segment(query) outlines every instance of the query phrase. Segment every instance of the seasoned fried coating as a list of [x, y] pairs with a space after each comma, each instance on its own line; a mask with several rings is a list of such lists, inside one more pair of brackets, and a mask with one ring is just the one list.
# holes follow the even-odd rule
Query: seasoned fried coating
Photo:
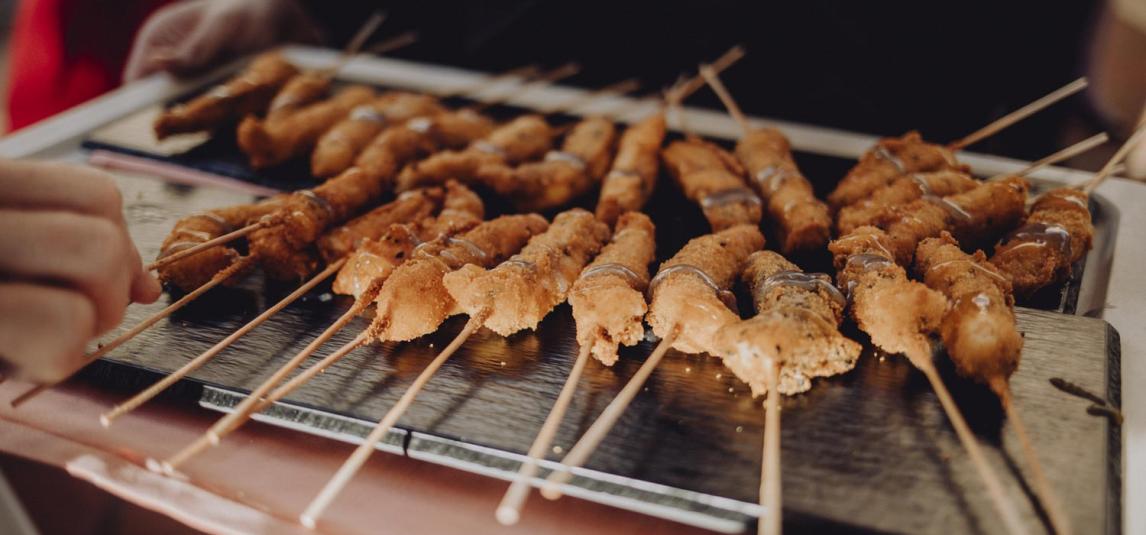
[[[480, 223], [484, 216], [484, 207], [480, 197], [464, 186], [454, 181], [449, 181], [444, 200], [440, 203], [441, 211], [430, 217], [429, 211], [390, 221], [384, 232], [358, 243], [336, 277], [332, 288], [335, 293], [352, 295], [359, 298], [377, 280], [384, 280], [397, 267], [409, 258], [416, 247], [423, 243], [466, 231]], [[428, 190], [414, 190], [404, 195]]]
[[[281, 195], [256, 203], [227, 207], [190, 215], [179, 220], [162, 244], [158, 258], [162, 258], [218, 237], [258, 220], [275, 212], [283, 200]], [[205, 283], [241, 256], [229, 243], [201, 251], [201, 252], [160, 267], [157, 271], [160, 281], [166, 284], [171, 284], [185, 291], [191, 291]]]
[[778, 392], [789, 395], [807, 391], [811, 386], [811, 378], [841, 374], [853, 369], [862, 347], [841, 334], [838, 329], [847, 302], [826, 274], [807, 274], [775, 251], [758, 251], [750, 256], [741, 277], [752, 295], [757, 315], [751, 319], [732, 323], [720, 329], [715, 338], [715, 346], [725, 365], [739, 378], [751, 387], [754, 397], [767, 393], [767, 374], [772, 363], [780, 365]]
[[542, 157], [552, 147], [553, 129], [538, 115], [524, 115], [496, 128], [485, 137], [470, 144], [466, 149], [459, 151], [442, 151], [403, 169], [398, 178], [396, 187], [399, 191], [439, 184], [451, 178], [472, 184], [479, 181], [485, 167], [513, 166]]
[[736, 145], [735, 154], [746, 170], [754, 188], [764, 202], [769, 220], [780, 243], [780, 249], [784, 254], [805, 253], [824, 249], [831, 236], [831, 216], [827, 205], [815, 197], [811, 182], [801, 174], [794, 160], [789, 142], [782, 132], [774, 128], [751, 129]]
[[[365, 148], [356, 160], [356, 166], [369, 176], [383, 185], [384, 189], [391, 189], [400, 170], [408, 163], [426, 157], [439, 148], [427, 134], [407, 128], [398, 127], [386, 129]], [[414, 188], [409, 188], [401, 191], [408, 191]]]
[[892, 252], [900, 265], [910, 265], [917, 245], [922, 239], [938, 236], [944, 230], [949, 231], [966, 244], [990, 243], [1003, 233], [1015, 227], [1023, 217], [1028, 185], [1024, 180], [1018, 177], [1009, 177], [1002, 180], [983, 183], [963, 193], [944, 197], [925, 197], [902, 205], [885, 208], [876, 221], [878, 227], [886, 231]]
[[436, 212], [442, 205], [444, 191], [440, 188], [427, 188], [403, 193], [393, 201], [382, 205], [358, 217], [323, 234], [318, 241], [319, 250], [324, 260], [329, 263], [355, 251], [363, 242], [378, 238], [394, 224], [418, 221]]
[[269, 119], [287, 115], [301, 108], [325, 98], [328, 94], [332, 85], [332, 78], [329, 74], [317, 71], [309, 71], [298, 74], [290, 79], [274, 97], [267, 110], [266, 117]]
[[363, 149], [386, 128], [416, 117], [431, 116], [446, 111], [437, 99], [433, 96], [403, 92], [388, 92], [370, 103], [358, 106], [319, 138], [311, 158], [311, 167], [313, 175], [320, 178], [334, 176], [352, 166]]
[[357, 168], [352, 168], [311, 190], [300, 190], [289, 195], [275, 215], [278, 223], [252, 233], [250, 240], [250, 252], [258, 258], [266, 274], [274, 279], [291, 280], [303, 278], [313, 271], [317, 265], [317, 254], [300, 255], [303, 251], [308, 251], [326, 230], [345, 221], [380, 199], [383, 193], [382, 184]]
[[996, 247], [991, 262], [1012, 279], [1015, 293], [1025, 298], [1047, 286], [1064, 282], [1070, 275], [1072, 267], [1092, 248], [1094, 229], [1088, 205], [1088, 194], [1071, 188], [1060, 188], [1045, 193], [1036, 200], [1024, 225], [1003, 239]]
[[552, 309], [565, 300], [570, 286], [583, 268], [609, 238], [610, 230], [589, 212], [579, 209], [573, 209], [557, 215], [547, 231], [532, 238], [521, 252], [490, 270], [471, 264], [443, 276], [443, 281], [450, 294], [464, 312], [472, 317], [484, 317], [483, 325], [501, 335], [507, 336], [523, 329], [534, 329]]
[[340, 91], [330, 99], [309, 105], [291, 112], [285, 112], [262, 120], [249, 116], [239, 125], [237, 139], [239, 146], [248, 157], [253, 168], [263, 168], [273, 166], [310, 153], [321, 135], [344, 117], [354, 108], [368, 102], [374, 98], [374, 90], [364, 86], [352, 86]]
[[650, 276], [649, 265], [655, 258], [655, 229], [650, 218], [641, 212], [627, 212], [618, 219], [613, 236], [601, 252], [582, 272], [570, 291], [568, 298], [576, 325], [578, 344], [592, 346], [592, 355], [606, 366], [612, 366], [617, 361], [617, 349], [620, 344], [631, 346], [640, 342], [644, 336], [643, 319], [647, 311], [645, 295]]
[[560, 151], [550, 151], [543, 161], [523, 164], [515, 168], [507, 166], [487, 166], [478, 172], [478, 181], [511, 200], [519, 211], [544, 211], [560, 207], [569, 203], [587, 192], [599, 182], [610, 162], [616, 134], [615, 126], [607, 119], [592, 117], [578, 122], [566, 137]]
[[747, 187], [743, 179], [744, 170], [734, 156], [714, 145], [698, 139], [672, 142], [662, 152], [663, 162], [680, 187], [686, 197], [700, 205], [705, 216], [714, 231], [718, 231], [742, 224], [759, 225], [762, 215], [761, 199]]
[[987, 385], [1004, 399], [1008, 398], [1006, 390], [1009, 378], [1019, 365], [1023, 339], [1017, 327], [1014, 314], [1010, 280], [987, 260], [986, 255], [981, 250], [971, 254], [964, 253], [950, 233], [945, 232], [939, 237], [926, 239], [920, 242], [916, 256], [915, 271], [929, 287], [944, 294], [951, 303], [951, 307], [943, 318], [940, 333], [947, 352], [960, 374]]
[[622, 213], [641, 210], [653, 192], [659, 171], [660, 149], [666, 135], [666, 120], [663, 112], [658, 112], [626, 129], [619, 141], [617, 153], [610, 170], [604, 178], [596, 208], [596, 214], [598, 219], [613, 227]]
[[707, 353], [716, 354], [712, 339], [719, 329], [740, 319], [735, 307], [735, 299], [730, 290], [749, 255], [763, 247], [764, 237], [755, 225], [741, 225], [692, 239], [675, 255], [661, 265], [649, 288], [651, 301], [646, 319], [656, 335], [664, 338], [674, 329], [678, 329], [678, 335], [672, 347], [685, 353]]
[[873, 148], [868, 150], [828, 196], [828, 204], [834, 210], [853, 204], [865, 198], [878, 188], [907, 173], [926, 172], [958, 167], [952, 152], [946, 147], [925, 142], [919, 133], [912, 131], [899, 138], [883, 138]]
[[377, 298], [377, 315], [369, 330], [375, 340], [407, 341], [433, 332], [450, 316], [462, 312], [442, 281], [445, 275], [464, 266], [472, 266], [483, 269], [494, 267], [522, 249], [531, 238], [546, 231], [549, 226], [544, 218], [535, 214], [504, 215], [483, 223], [456, 237], [444, 237], [424, 244], [417, 249], [409, 261], [397, 268], [383, 286]]
[[456, 150], [464, 148], [475, 142], [488, 136], [493, 132], [495, 125], [492, 119], [471, 109], [465, 108], [460, 110], [451, 111], [436, 115], [432, 118], [418, 119], [408, 122], [407, 127], [413, 130], [428, 134], [437, 146], [447, 150]]
[[888, 207], [902, 205], [926, 196], [942, 197], [966, 192], [978, 186], [980, 182], [964, 172], [956, 169], [947, 169], [939, 171], [926, 173], [914, 173], [900, 176], [888, 184], [873, 191], [870, 196], [851, 205], [842, 207], [837, 214], [837, 230], [840, 235], [846, 235], [860, 226], [875, 225], [881, 212]]
[[947, 300], [942, 294], [908, 278], [904, 268], [895, 263], [895, 255], [891, 253], [890, 240], [885, 232], [875, 227], [866, 226], [858, 228], [851, 233], [831, 242], [829, 246], [837, 272], [837, 285], [850, 296], [852, 317], [860, 328], [869, 335], [875, 346], [889, 353], [902, 353], [918, 366], [930, 361], [931, 357], [930, 335], [938, 329], [947, 308]]
[[240, 73], [226, 82], [185, 103], [178, 104], [164, 111], [155, 121], [154, 130], [157, 138], [162, 139], [175, 134], [209, 131], [237, 122], [245, 116], [265, 112], [273, 96], [299, 71], [276, 51], [258, 56]]

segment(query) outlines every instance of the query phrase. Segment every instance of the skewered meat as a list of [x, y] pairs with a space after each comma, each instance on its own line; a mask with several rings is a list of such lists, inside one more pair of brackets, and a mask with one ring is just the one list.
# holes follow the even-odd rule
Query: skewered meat
[[1046, 193], [1036, 200], [1024, 225], [1007, 236], [995, 249], [990, 261], [1013, 280], [1015, 294], [1026, 297], [1049, 285], [1063, 282], [1069, 277], [1072, 267], [1091, 249], [1094, 229], [1088, 205], [1088, 195], [1081, 191], [1069, 188], [1059, 188]]
[[900, 176], [888, 184], [873, 191], [870, 196], [854, 204], [842, 207], [837, 214], [837, 230], [840, 235], [848, 234], [856, 228], [867, 225], [875, 225], [879, 216], [887, 207], [901, 205], [923, 197], [932, 196], [940, 197], [962, 193], [977, 187], [980, 183], [971, 176], [959, 170], [947, 169], [939, 171], [926, 173], [914, 173]]
[[176, 105], [166, 110], [155, 120], [154, 129], [157, 138], [162, 139], [175, 134], [208, 131], [236, 122], [245, 116], [265, 112], [273, 96], [299, 71], [278, 53], [274, 52], [257, 56], [248, 67], [235, 77], [188, 102]]
[[[360, 242], [339, 272], [333, 284], [333, 292], [358, 297], [377, 279], [388, 277], [393, 270], [410, 257], [414, 249], [422, 243], [465, 231], [481, 222], [484, 216], [484, 206], [480, 198], [469, 189], [455, 181], [449, 181], [441, 211], [434, 216], [429, 216], [429, 212], [390, 222], [384, 234]], [[413, 190], [402, 195], [424, 191], [428, 190]]]
[[781, 394], [790, 395], [810, 390], [812, 378], [842, 374], [854, 368], [862, 346], [839, 333], [838, 326], [843, 316], [846, 300], [826, 274], [808, 274], [774, 251], [758, 251], [750, 256], [741, 277], [751, 292], [757, 315], [751, 319], [730, 324], [722, 328], [715, 337], [715, 346], [725, 365], [739, 378], [751, 387], [754, 397], [767, 393], [767, 375], [773, 362], [780, 366], [778, 390]]
[[560, 151], [550, 151], [543, 161], [523, 164], [515, 168], [508, 165], [489, 165], [478, 171], [477, 181], [489, 187], [499, 194], [510, 199], [519, 211], [544, 211], [565, 205], [587, 192], [600, 181], [610, 162], [617, 131], [612, 122], [604, 118], [594, 117], [579, 121], [566, 137]]
[[936, 171], [958, 167], [952, 152], [945, 147], [925, 142], [918, 132], [912, 131], [899, 138], [883, 138], [871, 149], [865, 153], [855, 167], [853, 167], [828, 196], [828, 204], [835, 210], [855, 203], [865, 198], [878, 188], [907, 173]]
[[576, 324], [578, 344], [592, 346], [592, 355], [608, 367], [616, 362], [618, 345], [635, 345], [644, 338], [643, 319], [647, 311], [645, 295], [649, 280], [649, 265], [655, 257], [655, 230], [652, 222], [644, 213], [628, 212], [619, 217], [612, 240], [582, 272], [570, 291], [568, 298]]
[[355, 165], [372, 176], [391, 184], [405, 163], [426, 156], [439, 149], [458, 149], [488, 135], [493, 129], [492, 121], [482, 115], [466, 110], [452, 112], [446, 112], [430, 117], [411, 119], [404, 127], [387, 129], [368, 144], [359, 155]]
[[326, 262], [330, 262], [353, 252], [365, 242], [379, 237], [378, 233], [380, 228], [384, 232], [390, 225], [407, 222], [418, 221], [433, 214], [442, 206], [443, 192], [441, 188], [427, 188], [403, 193], [394, 200], [325, 233], [318, 241], [319, 250]]
[[762, 215], [761, 199], [748, 188], [743, 179], [744, 170], [734, 156], [714, 145], [698, 139], [672, 142], [661, 152], [664, 163], [680, 187], [686, 197], [700, 205], [705, 216], [714, 231], [719, 231], [741, 224], [759, 225]]
[[377, 319], [371, 326], [371, 334], [375, 339], [402, 341], [409, 340], [434, 332], [446, 318], [461, 311], [443, 282], [445, 275], [464, 266], [473, 266], [486, 269], [494, 267], [522, 249], [531, 238], [545, 231], [549, 226], [545, 219], [535, 214], [502, 216], [483, 223], [456, 237], [442, 237], [419, 246], [408, 261], [396, 270], [387, 280], [377, 298]]
[[314, 147], [320, 136], [356, 107], [374, 99], [374, 90], [364, 86], [352, 86], [340, 91], [331, 98], [296, 110], [271, 116], [264, 120], [249, 116], [239, 125], [237, 139], [239, 146], [248, 157], [252, 166], [256, 168], [269, 167], [309, 153]]
[[666, 134], [666, 124], [664, 112], [658, 112], [638, 123], [627, 128], [619, 141], [617, 153], [610, 170], [604, 179], [596, 209], [597, 218], [611, 226], [615, 225], [620, 215], [626, 212], [641, 210], [653, 192], [659, 170], [659, 153]]
[[892, 253], [891, 240], [885, 232], [875, 227], [861, 227], [829, 244], [837, 274], [837, 285], [848, 294], [851, 304], [851, 313], [858, 326], [870, 336], [874, 345], [890, 353], [903, 353], [914, 362], [931, 358], [930, 334], [938, 328], [947, 308], [947, 300], [943, 295], [920, 283], [909, 280], [903, 267], [896, 263], [896, 255]]
[[906, 204], [886, 208], [877, 219], [877, 226], [886, 231], [890, 249], [894, 254], [898, 264], [906, 266], [911, 265], [917, 244], [924, 238], [935, 237], [945, 230], [952, 232], [965, 245], [993, 242], [999, 235], [1016, 226], [1023, 217], [1028, 185], [1024, 180], [1018, 177], [1009, 177], [1002, 180], [984, 183], [963, 193], [944, 197], [925, 197]]
[[1010, 398], [1006, 391], [1009, 377], [1018, 368], [1023, 340], [1016, 326], [1010, 280], [997, 268], [989, 262], [983, 251], [976, 251], [973, 255], [963, 252], [952, 236], [945, 232], [940, 237], [923, 240], [919, 245], [916, 257], [916, 271], [929, 287], [945, 294], [952, 305], [943, 318], [940, 332], [945, 348], [960, 374], [988, 385], [1003, 399]]
[[299, 74], [290, 79], [274, 97], [270, 104], [266, 114], [268, 119], [278, 117], [289, 114], [303, 107], [316, 102], [326, 97], [330, 90], [333, 81], [329, 74], [316, 71], [311, 71]]
[[649, 293], [651, 298], [647, 320], [656, 335], [664, 338], [674, 329], [680, 330], [672, 348], [687, 353], [706, 353], [717, 354], [713, 345], [713, 338], [719, 329], [740, 319], [736, 310], [735, 299], [730, 290], [749, 255], [763, 247], [764, 237], [755, 225], [740, 225], [722, 231], [692, 239], [675, 255], [663, 263], [650, 284]]
[[445, 111], [437, 99], [432, 96], [402, 92], [390, 92], [378, 98], [374, 102], [356, 107], [344, 118], [320, 137], [312, 154], [311, 167], [314, 176], [322, 178], [333, 176], [352, 166], [364, 148], [387, 127], [416, 117], [431, 116]]
[[769, 218], [775, 229], [781, 251], [785, 254], [822, 250], [831, 236], [831, 217], [827, 205], [815, 197], [812, 185], [800, 172], [793, 158], [788, 140], [779, 130], [772, 128], [762, 128], [749, 131], [736, 145], [735, 154], [747, 170], [750, 181], [765, 204]]
[[503, 336], [525, 329], [533, 329], [549, 311], [565, 300], [569, 287], [582, 269], [601, 248], [609, 237], [609, 228], [588, 212], [578, 208], [557, 215], [547, 231], [531, 239], [521, 252], [492, 269], [487, 270], [476, 265], [467, 265], [444, 276], [443, 281], [450, 294], [464, 312], [472, 317], [485, 315], [484, 326]]
[[515, 165], [540, 158], [551, 148], [554, 132], [541, 116], [534, 115], [524, 115], [494, 129], [487, 137], [472, 143], [463, 151], [444, 151], [406, 167], [399, 175], [397, 183], [398, 191], [439, 184], [451, 178], [470, 184], [477, 181], [486, 166]]
[[[216, 238], [271, 214], [279, 208], [283, 200], [282, 195], [257, 203], [227, 207], [190, 215], [176, 222], [171, 232], [165, 239], [160, 250], [159, 259]], [[173, 285], [185, 291], [191, 291], [205, 283], [240, 257], [239, 252], [227, 245], [220, 245], [165, 265], [158, 269], [158, 276], [162, 282]]]

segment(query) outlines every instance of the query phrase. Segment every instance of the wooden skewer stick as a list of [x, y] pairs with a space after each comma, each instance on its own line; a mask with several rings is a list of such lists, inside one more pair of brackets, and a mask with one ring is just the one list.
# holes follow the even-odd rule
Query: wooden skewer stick
[[1003, 173], [990, 177], [986, 181], [993, 181], [1000, 180], [1009, 176], [1026, 176], [1044, 167], [1055, 164], [1086, 152], [1108, 141], [1110, 137], [1105, 133], [1100, 133], [1060, 150], [1032, 163], [1019, 171], [1014, 173]]
[[163, 257], [145, 266], [145, 270], [150, 271], [155, 270], [203, 251], [235, 240], [245, 236], [255, 231], [269, 226], [275, 223], [275, 218], [269, 216], [261, 218], [255, 222], [225, 234]]
[[496, 511], [496, 518], [502, 525], [514, 525], [519, 521], [521, 510], [529, 494], [531, 481], [537, 472], [538, 464], [553, 441], [571, 401], [592, 349], [592, 344], [586, 344], [581, 347], [573, 367], [558, 397], [530, 449], [511, 485], [503, 497]]
[[1015, 504], [1005, 493], [1004, 489], [996, 473], [990, 466], [977, 441], [930, 359], [930, 354], [924, 358], [911, 358], [912, 363], [927, 377], [958, 437], [983, 482], [994, 505], [1001, 517], [1008, 533], [1015, 535], [1027, 533]]
[[469, 109], [475, 112], [481, 112], [491, 107], [502, 104], [511, 99], [538, 87], [550, 84], [575, 75], [580, 72], [581, 66], [574, 62], [570, 62], [541, 75], [522, 86], [504, 95], [470, 106]]
[[638, 90], [641, 85], [640, 80], [636, 78], [630, 78], [591, 91], [583, 95], [574, 97], [566, 102], [542, 111], [543, 115], [550, 115], [563, 112], [570, 112], [586, 104], [603, 96], [614, 95], [623, 95]]
[[1056, 535], [1071, 535], [1072, 531], [1068, 517], [1062, 509], [1058, 498], [1045, 474], [1037, 453], [1014, 403], [1009, 385], [1004, 382], [1002, 388], [998, 390], [1001, 394], [1001, 401], [1006, 411], [1007, 417], [1018, 437], [1025, 458], [1032, 475], [1035, 490], [1047, 514]]
[[356, 349], [369, 341], [370, 333], [364, 330], [353, 339], [332, 353], [283, 384], [270, 393], [255, 406], [254, 412], [260, 411], [286, 396], [312, 379], [317, 375], [321, 373]]
[[196, 440], [160, 464], [165, 473], [174, 474], [180, 465], [209, 447], [217, 445], [222, 438], [242, 425], [256, 410], [262, 399], [269, 391], [280, 383], [305, 360], [370, 305], [382, 284], [373, 284], [354, 304], [322, 333], [296, 354], [238, 404], [231, 413], [223, 417]]
[[469, 337], [481, 327], [489, 312], [482, 312], [471, 317], [463, 329], [446, 348], [433, 359], [402, 396], [338, 470], [300, 516], [300, 522], [305, 526], [312, 529], [317, 525], [317, 519], [360, 469], [376, 448], [378, 443], [383, 440], [434, 374], [456, 351]]
[[319, 72], [326, 77], [332, 77], [351, 59], [360, 51], [362, 47], [369, 38], [381, 25], [387, 18], [387, 13], [379, 11], [375, 11], [366, 21], [355, 34], [344, 49], [335, 63]]
[[1137, 144], [1146, 138], [1146, 123], [1138, 125], [1137, 129], [1115, 153], [1099, 172], [1086, 182], [1078, 186], [1080, 190], [1088, 194], [1092, 192], [1108, 177], [1112, 175], [1114, 170]]
[[207, 363], [240, 338], [310, 291], [319, 284], [337, 272], [347, 262], [345, 257], [333, 263], [274, 305], [231, 334], [156, 383], [119, 405], [101, 415], [100, 422], [105, 427], [109, 427], [115, 419], [136, 409], [172, 385]]
[[671, 347], [679, 332], [679, 326], [674, 326], [669, 333], [657, 346], [634, 375], [563, 459], [560, 468], [553, 471], [541, 488], [541, 494], [546, 498], [552, 500], [559, 499], [563, 494], [561, 488], [572, 476], [570, 469], [581, 467], [609, 432], [634, 398], [639, 392], [660, 361]]
[[[142, 321], [134, 327], [127, 331], [83, 357], [85, 365], [92, 362], [125, 343], [154, 324], [190, 303], [204, 293], [227, 280], [250, 265], [253, 259], [248, 256], [238, 259], [226, 268], [218, 272], [209, 281], [165, 308]], [[10, 401], [11, 407], [16, 408], [42, 392], [59, 384], [57, 382], [37, 385]]]
[[394, 51], [416, 43], [419, 38], [419, 32], [416, 30], [411, 30], [381, 42], [366, 49], [366, 52], [372, 55], [384, 55]]
[[960, 150], [985, 139], [1022, 120], [1052, 105], [1065, 98], [1085, 89], [1088, 85], [1088, 80], [1084, 77], [1076, 80], [990, 123], [976, 131], [948, 145], [949, 149], [953, 151]]
[[779, 535], [782, 531], [782, 507], [780, 429], [781, 424], [778, 387], [779, 379], [779, 363], [774, 361], [768, 366], [767, 383], [767, 395], [765, 407], [765, 428], [763, 444], [763, 457], [761, 479], [761, 486], [759, 494], [761, 504], [765, 509], [766, 518], [758, 519], [758, 535]]
[[[709, 65], [714, 73], [720, 73], [744, 57], [745, 53], [745, 48], [741, 45], [736, 45], [728, 50], [721, 56]], [[693, 77], [682, 84], [678, 89], [681, 99], [693, 93], [701, 88], [705, 85], [705, 80], [701, 77]]]
[[745, 135], [750, 133], [751, 128], [747, 119], [727, 88], [720, 79], [718, 75], [712, 67], [708, 65], [701, 65], [699, 71], [701, 75], [705, 79], [726, 108], [727, 112], [742, 130]]

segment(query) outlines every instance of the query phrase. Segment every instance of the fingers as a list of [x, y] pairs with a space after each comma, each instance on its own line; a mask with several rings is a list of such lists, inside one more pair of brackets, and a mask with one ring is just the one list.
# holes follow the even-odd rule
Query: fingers
[[83, 365], [85, 344], [95, 335], [96, 315], [95, 308], [89, 299], [80, 293], [57, 287], [8, 282], [0, 284], [0, 317], [5, 318], [0, 324], [0, 357], [20, 370], [29, 379], [43, 383], [55, 382], [63, 379]]
[[0, 161], [0, 209], [72, 211], [104, 218], [114, 222], [123, 221], [122, 206], [122, 196], [110, 175], [94, 168], [51, 162], [12, 161]]
[[[0, 211], [0, 262], [0, 273], [7, 279], [52, 283], [77, 290], [88, 297], [94, 306], [96, 314], [95, 328], [97, 332], [104, 332], [119, 323], [132, 295], [140, 263], [132, 254], [134, 248], [122, 226], [102, 218], [65, 212], [31, 212], [8, 210]], [[141, 297], [149, 297], [146, 283], [141, 283]]]
[[209, 4], [206, 0], [191, 0], [177, 3], [160, 9], [146, 21], [137, 34], [124, 70], [124, 81], [129, 82], [165, 69], [167, 63], [173, 52], [188, 36], [200, 22]]

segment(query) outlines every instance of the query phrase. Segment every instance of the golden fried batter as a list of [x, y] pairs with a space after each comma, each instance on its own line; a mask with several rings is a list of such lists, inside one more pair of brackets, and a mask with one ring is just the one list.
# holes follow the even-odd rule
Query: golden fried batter
[[236, 122], [245, 116], [265, 112], [273, 96], [299, 71], [276, 52], [270, 52], [256, 57], [249, 66], [235, 77], [188, 102], [176, 105], [164, 111], [155, 121], [154, 130], [157, 138], [162, 139], [175, 134], [214, 130]]
[[441, 238], [420, 247], [407, 262], [395, 270], [383, 286], [377, 298], [377, 317], [370, 329], [371, 335], [378, 340], [406, 341], [434, 332], [447, 317], [462, 312], [442, 282], [445, 275], [465, 265], [487, 269], [494, 267], [522, 249], [531, 238], [545, 231], [548, 227], [546, 220], [535, 214], [501, 216], [481, 224], [455, 238]]
[[847, 174], [828, 197], [828, 203], [834, 211], [855, 203], [865, 198], [875, 190], [889, 183], [896, 178], [906, 173], [925, 172], [959, 167], [952, 153], [946, 147], [925, 142], [919, 133], [912, 131], [899, 138], [884, 138], [862, 156], [859, 162]]
[[533, 329], [552, 309], [565, 300], [569, 288], [581, 270], [601, 248], [609, 237], [609, 228], [588, 212], [578, 208], [557, 215], [547, 231], [531, 239], [520, 253], [490, 270], [472, 264], [445, 275], [443, 281], [450, 294], [465, 313], [475, 318], [485, 314], [484, 326], [503, 336], [525, 329]]
[[1036, 200], [1024, 225], [1007, 236], [995, 249], [991, 262], [1012, 278], [1016, 294], [1026, 297], [1049, 285], [1063, 282], [1069, 277], [1073, 265], [1080, 260], [1092, 247], [1094, 229], [1088, 205], [1088, 194], [1071, 188], [1059, 188], [1046, 193]]
[[812, 185], [800, 172], [793, 158], [788, 140], [779, 130], [772, 128], [762, 128], [749, 131], [736, 145], [735, 154], [747, 170], [750, 181], [766, 206], [768, 215], [780, 242], [780, 249], [784, 254], [805, 253], [820, 250], [826, 245], [831, 235], [831, 217], [827, 205], [815, 197]]
[[719, 232], [698, 237], [691, 240], [675, 255], [661, 265], [649, 288], [651, 301], [646, 319], [656, 335], [664, 338], [674, 329], [678, 329], [678, 335], [672, 347], [686, 353], [716, 353], [712, 339], [720, 328], [740, 319], [735, 307], [735, 300], [730, 291], [748, 256], [764, 246], [764, 237], [755, 225], [740, 225]]
[[826, 274], [807, 274], [774, 251], [758, 251], [749, 257], [742, 276], [752, 295], [757, 315], [749, 320], [732, 323], [719, 330], [715, 338], [715, 346], [724, 363], [739, 378], [751, 387], [755, 397], [767, 393], [767, 376], [770, 366], [780, 365], [778, 392], [788, 395], [807, 391], [811, 386], [811, 378], [841, 374], [853, 369], [862, 347], [841, 334], [838, 329], [846, 302]]
[[619, 218], [611, 241], [582, 272], [570, 291], [568, 298], [576, 324], [578, 344], [592, 346], [592, 355], [605, 365], [610, 366], [616, 362], [618, 345], [635, 345], [644, 338], [643, 319], [647, 310], [645, 294], [649, 280], [649, 265], [655, 257], [655, 229], [649, 217], [639, 212], [627, 212]]
[[916, 271], [930, 288], [942, 292], [950, 301], [951, 307], [944, 317], [940, 331], [946, 350], [960, 374], [986, 384], [1004, 399], [1008, 398], [1006, 390], [1009, 377], [1018, 368], [1023, 341], [1016, 324], [1010, 280], [989, 262], [981, 250], [972, 255], [963, 252], [950, 234], [945, 232], [940, 237], [923, 240], [919, 245], [916, 257]]
[[604, 178], [596, 210], [597, 218], [611, 226], [615, 225], [620, 215], [626, 212], [641, 210], [653, 192], [659, 170], [659, 153], [666, 134], [666, 124], [664, 112], [658, 112], [638, 123], [627, 128], [620, 139], [616, 156], [609, 172]]
[[854, 204], [842, 207], [837, 214], [837, 230], [840, 235], [844, 235], [861, 226], [875, 225], [881, 212], [887, 207], [901, 205], [926, 196], [936, 196], [941, 197], [966, 192], [981, 184], [971, 176], [959, 170], [947, 169], [939, 171], [926, 173], [914, 173], [900, 176], [888, 184], [873, 191], [870, 196]]
[[374, 102], [356, 107], [344, 118], [332, 127], [319, 138], [311, 158], [311, 167], [313, 175], [320, 178], [334, 176], [352, 166], [360, 153], [373, 139], [387, 127], [404, 122], [415, 117], [431, 116], [445, 111], [437, 99], [432, 96], [402, 92], [391, 92], [377, 98]]
[[436, 212], [442, 205], [444, 191], [440, 188], [427, 188], [404, 193], [392, 202], [380, 206], [322, 235], [318, 242], [319, 249], [325, 261], [329, 263], [355, 251], [363, 242], [378, 238], [394, 224], [418, 221]]
[[686, 197], [700, 205], [705, 216], [715, 232], [741, 224], [759, 225], [762, 215], [761, 199], [747, 187], [743, 179], [744, 171], [733, 155], [714, 145], [695, 138], [670, 144], [661, 152], [664, 163]]
[[239, 125], [237, 139], [239, 146], [249, 158], [252, 167], [259, 168], [269, 167], [309, 153], [322, 134], [348, 114], [355, 107], [366, 103], [374, 98], [374, 90], [364, 86], [352, 86], [340, 91], [331, 99], [309, 105], [292, 112], [286, 112], [262, 120], [249, 116]]
[[325, 98], [329, 92], [333, 81], [329, 74], [316, 71], [302, 72], [290, 79], [274, 97], [269, 106], [266, 115], [268, 119], [287, 115], [306, 106]]

